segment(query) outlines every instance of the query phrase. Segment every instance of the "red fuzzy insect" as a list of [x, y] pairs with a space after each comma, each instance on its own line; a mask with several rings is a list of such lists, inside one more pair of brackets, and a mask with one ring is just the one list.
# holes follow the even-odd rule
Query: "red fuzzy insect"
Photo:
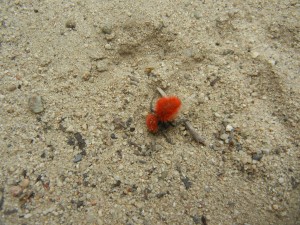
[[158, 117], [160, 121], [165, 122], [171, 121], [175, 119], [175, 117], [176, 117], [181, 105], [181, 102], [179, 98], [175, 96], [170, 96], [172, 97], [163, 97], [159, 99], [158, 100], [156, 104], [155, 111], [155, 112]]
[[149, 131], [154, 133], [158, 131], [159, 126], [158, 126], [161, 121], [163, 123], [168, 122], [174, 120], [178, 113], [181, 106], [181, 102], [179, 98], [175, 96], [172, 96], [168, 97], [163, 97], [159, 99], [156, 103], [155, 110], [155, 114], [152, 113], [147, 115], [146, 122]]
[[146, 120], [146, 124], [148, 128], [149, 131], [154, 133], [158, 131], [158, 121], [159, 123], [157, 116], [154, 114], [151, 113], [147, 115]]

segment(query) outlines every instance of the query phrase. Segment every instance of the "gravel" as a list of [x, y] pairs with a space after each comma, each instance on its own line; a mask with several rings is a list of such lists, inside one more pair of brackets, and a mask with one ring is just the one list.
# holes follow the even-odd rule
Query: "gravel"
[[29, 109], [34, 113], [40, 113], [44, 111], [43, 102], [42, 97], [37, 95], [34, 95], [30, 97], [28, 101]]

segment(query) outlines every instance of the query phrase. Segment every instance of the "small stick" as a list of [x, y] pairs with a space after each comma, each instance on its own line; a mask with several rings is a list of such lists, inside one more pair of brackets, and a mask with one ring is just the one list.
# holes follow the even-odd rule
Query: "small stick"
[[168, 96], [167, 95], [161, 88], [157, 87], [157, 91], [164, 97]]
[[206, 144], [204, 138], [202, 138], [198, 132], [196, 130], [191, 124], [189, 121], [185, 120], [184, 119], [184, 123], [187, 130], [188, 129], [191, 135], [195, 141], [206, 146]]

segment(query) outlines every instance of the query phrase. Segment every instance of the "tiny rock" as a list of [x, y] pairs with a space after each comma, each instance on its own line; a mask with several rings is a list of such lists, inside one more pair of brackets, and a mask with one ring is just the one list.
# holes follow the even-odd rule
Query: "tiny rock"
[[77, 154], [74, 159], [73, 162], [76, 163], [81, 161], [83, 156], [81, 155], [83, 154]]
[[27, 213], [29, 214], [25, 214], [24, 217], [26, 219], [30, 218], [32, 215], [33, 214]]
[[233, 130], [234, 129], [231, 125], [227, 125], [226, 127], [226, 131], [229, 132]]
[[252, 155], [252, 159], [258, 161], [260, 161], [261, 160], [263, 156], [262, 151], [261, 153], [260, 151]]
[[101, 29], [101, 31], [105, 34], [111, 34], [112, 32], [112, 25], [107, 23], [107, 24], [104, 25]]
[[12, 187], [11, 187], [10, 191], [13, 196], [15, 197], [19, 196], [22, 192], [22, 188], [19, 186], [14, 186]]
[[197, 11], [196, 10], [193, 14], [196, 19], [200, 19], [202, 15], [201, 16], [201, 12]]
[[111, 44], [105, 44], [104, 48], [105, 46], [105, 49], [109, 50], [113, 49], [112, 48]]
[[22, 181], [19, 185], [22, 189], [24, 189], [28, 187], [30, 180], [27, 178], [26, 178], [23, 180]]
[[11, 92], [16, 90], [17, 88], [17, 86], [15, 85], [11, 85], [7, 87], [7, 90]]
[[83, 74], [82, 78], [84, 81], [88, 81], [90, 79], [91, 75], [89, 72], [87, 72]]
[[43, 102], [41, 96], [37, 96], [35, 95], [30, 97], [28, 103], [30, 110], [34, 113], [39, 113], [43, 111], [44, 111]]
[[284, 178], [280, 177], [278, 180], [279, 183], [282, 184], [284, 183]]
[[100, 60], [102, 61], [98, 61], [97, 66], [96, 64], [97, 71], [102, 72], [109, 70], [108, 69], [108, 64], [107, 60]]
[[276, 204], [272, 205], [272, 207], [274, 210], [278, 210], [279, 208], [280, 207]]
[[66, 28], [75, 29], [76, 27], [76, 23], [73, 19], [69, 19], [66, 23], [66, 25], [65, 23]]
[[224, 133], [224, 135], [223, 133], [220, 137], [220, 139], [225, 140], [227, 140], [229, 137], [229, 135]]
[[257, 52], [252, 52], [251, 55], [253, 59], [257, 58], [259, 55], [259, 53]]
[[214, 112], [214, 115], [216, 118], [220, 118], [222, 116], [216, 112], [215, 114]]

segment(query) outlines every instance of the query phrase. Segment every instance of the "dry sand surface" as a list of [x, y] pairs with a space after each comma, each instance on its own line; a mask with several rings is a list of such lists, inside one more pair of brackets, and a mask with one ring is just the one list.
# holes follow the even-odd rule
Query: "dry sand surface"
[[[1, 153], [0, 196], [0, 224], [105, 224], [146, 225], [169, 224], [232, 225], [300, 225], [300, 153], [299, 149], [300, 87], [300, 2], [296, 0], [203, 1], [157, 0], [140, 1], [136, 0], [89, 1], [3, 0], [0, 4], [0, 149]], [[182, 108], [178, 117], [171, 126], [155, 134], [148, 133], [145, 118], [149, 111], [151, 99], [159, 98], [158, 86], [169, 95], [177, 95], [182, 101]], [[206, 146], [196, 142], [181, 120], [184, 116], [201, 137], [205, 138]]]

